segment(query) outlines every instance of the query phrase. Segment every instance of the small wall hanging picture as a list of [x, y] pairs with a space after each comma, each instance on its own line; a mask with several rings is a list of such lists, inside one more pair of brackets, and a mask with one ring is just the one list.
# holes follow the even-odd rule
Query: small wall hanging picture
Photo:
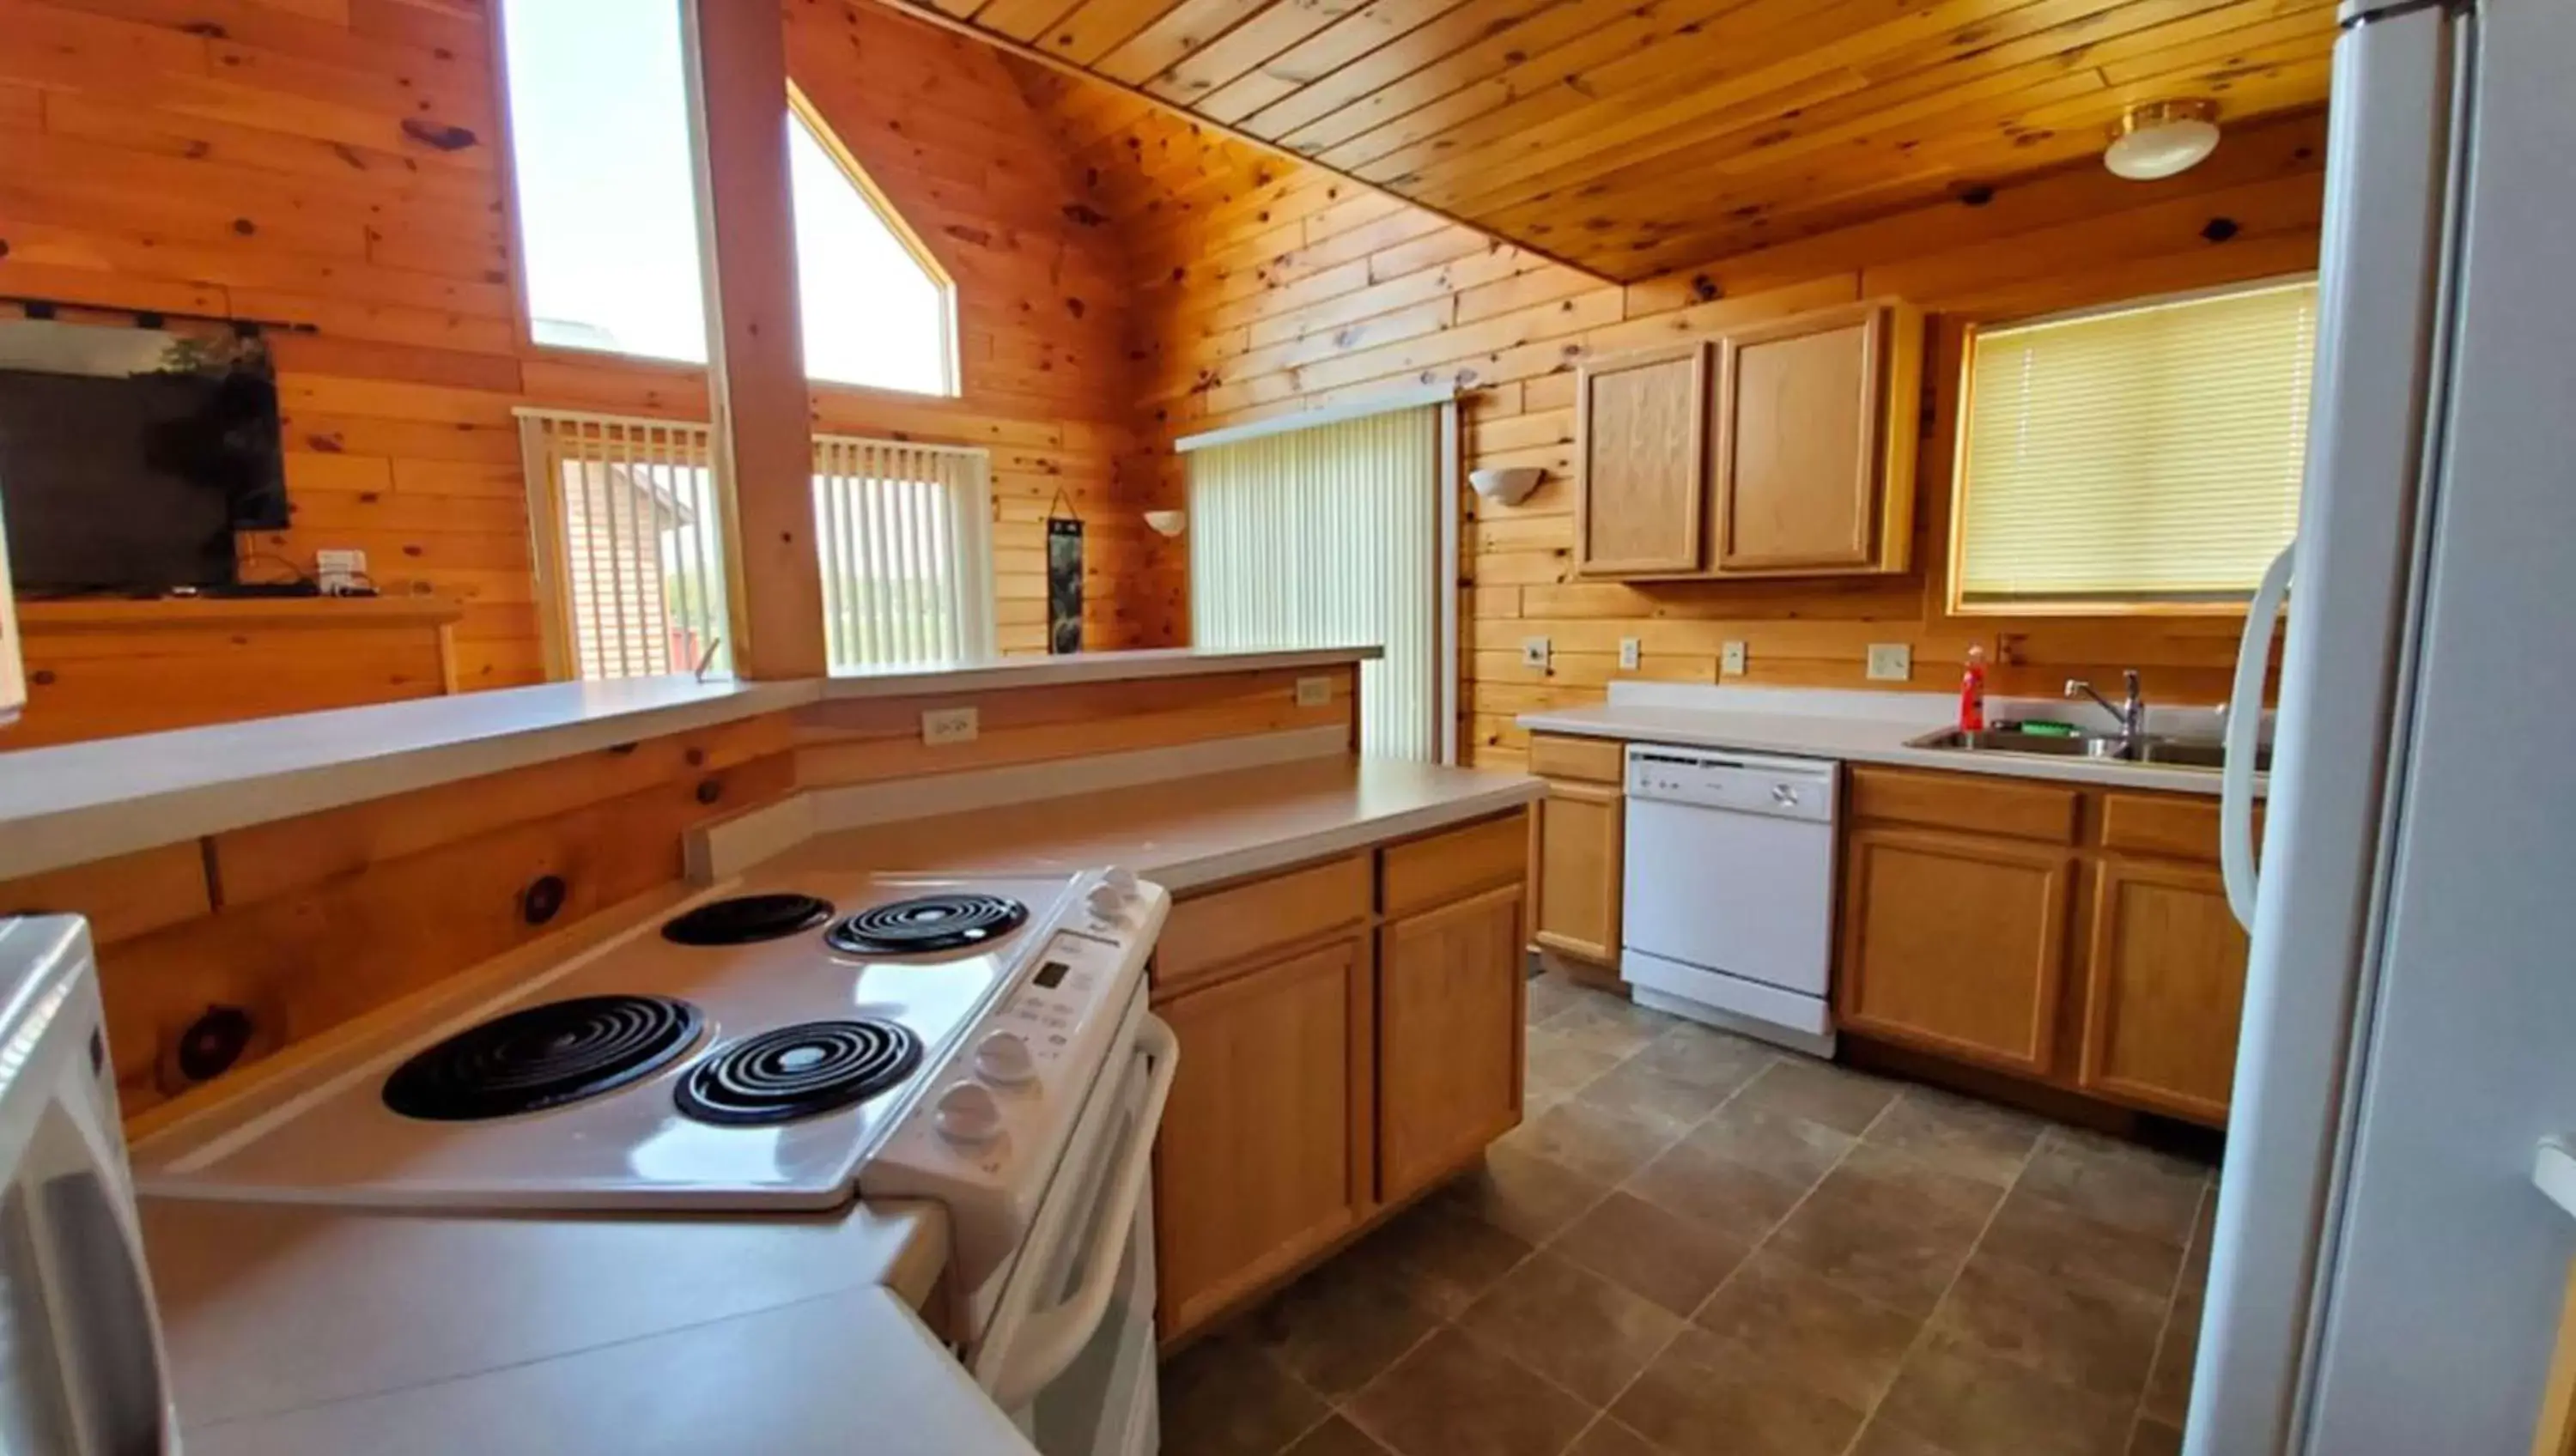
[[[1060, 489], [1048, 509], [1046, 549], [1049, 653], [1057, 655], [1078, 653], [1083, 650], [1083, 599], [1084, 525]], [[1059, 505], [1065, 510], [1061, 517], [1055, 513]]]

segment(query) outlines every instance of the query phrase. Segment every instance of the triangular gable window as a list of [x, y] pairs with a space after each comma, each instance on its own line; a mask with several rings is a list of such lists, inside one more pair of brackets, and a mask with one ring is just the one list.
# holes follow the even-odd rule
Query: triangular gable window
[[[504, 6], [513, 177], [532, 342], [541, 345], [700, 364], [706, 362], [705, 311], [679, 12], [668, 0], [513, 0]], [[953, 283], [791, 86], [786, 116], [805, 354], [812, 379], [927, 394], [959, 393]]]
[[957, 390], [952, 283], [799, 93], [791, 92], [788, 132], [804, 345], [809, 378], [925, 394], [953, 395]]

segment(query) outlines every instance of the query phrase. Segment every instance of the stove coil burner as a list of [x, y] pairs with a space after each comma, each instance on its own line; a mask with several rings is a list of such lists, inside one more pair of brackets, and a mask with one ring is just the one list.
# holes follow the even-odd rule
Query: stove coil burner
[[848, 953], [868, 955], [924, 954], [970, 948], [1004, 936], [1027, 920], [1027, 907], [1017, 901], [987, 894], [953, 893], [910, 898], [865, 909], [835, 924], [825, 936], [829, 946]]
[[661, 932], [666, 941], [691, 946], [727, 946], [779, 939], [821, 926], [831, 918], [834, 908], [829, 902], [813, 896], [794, 893], [765, 893], [713, 901], [681, 914], [663, 925]]
[[918, 1036], [899, 1024], [873, 1020], [838, 1020], [799, 1024], [774, 1029], [719, 1048], [694, 1067], [676, 1090], [678, 1110], [697, 1121], [726, 1125], [754, 1125], [787, 1122], [839, 1109], [865, 1100], [902, 1082], [920, 1064], [923, 1048]]
[[380, 1094], [386, 1106], [401, 1116], [454, 1123], [504, 1117], [580, 1102], [643, 1079], [681, 1055], [698, 1037], [703, 1020], [698, 1008], [678, 999], [606, 994], [528, 1006], [454, 1035], [410, 1058], [389, 1076]]

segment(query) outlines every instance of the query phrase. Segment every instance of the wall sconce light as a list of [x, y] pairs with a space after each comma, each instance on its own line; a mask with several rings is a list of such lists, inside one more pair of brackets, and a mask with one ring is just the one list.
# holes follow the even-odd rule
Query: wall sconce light
[[1176, 538], [1182, 534], [1186, 525], [1186, 512], [1181, 510], [1154, 510], [1143, 513], [1145, 522], [1157, 534], [1166, 538]]
[[1545, 471], [1540, 467], [1480, 468], [1469, 473], [1470, 484], [1481, 497], [1504, 506], [1515, 505], [1532, 493], [1544, 478]]

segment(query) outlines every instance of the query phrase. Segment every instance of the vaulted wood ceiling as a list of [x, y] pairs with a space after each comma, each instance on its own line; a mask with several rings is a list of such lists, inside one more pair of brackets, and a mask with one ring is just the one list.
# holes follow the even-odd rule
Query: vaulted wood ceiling
[[2177, 95], [2214, 98], [2225, 122], [2318, 104], [2326, 94], [2333, 0], [893, 0], [1041, 59], [1095, 76], [1607, 277], [1627, 281], [1849, 223], [2097, 152], [2126, 104]]

